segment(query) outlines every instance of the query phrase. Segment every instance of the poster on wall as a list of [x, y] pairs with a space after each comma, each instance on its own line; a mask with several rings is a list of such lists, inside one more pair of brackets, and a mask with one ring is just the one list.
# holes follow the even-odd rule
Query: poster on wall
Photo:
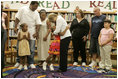
[[[48, 10], [46, 11], [55, 10], [64, 10], [69, 12], [73, 12], [73, 11], [76, 7], [77, 6], [81, 9], [85, 11], [92, 11], [94, 7], [100, 7], [101, 11], [103, 11], [112, 12], [110, 11], [115, 12], [117, 11], [117, 1], [39, 1], [39, 5], [38, 10], [43, 9]], [[4, 8], [18, 9], [23, 6], [29, 6], [30, 2], [31, 1], [4, 1], [4, 6], [5, 4]]]

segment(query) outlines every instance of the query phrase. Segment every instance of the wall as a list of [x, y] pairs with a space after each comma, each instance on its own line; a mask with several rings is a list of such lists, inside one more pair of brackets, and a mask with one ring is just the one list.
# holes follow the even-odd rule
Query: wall
[[[116, 9], [117, 7], [117, 1], [39, 1], [39, 5], [38, 9], [40, 10], [41, 9], [46, 9], [47, 11], [54, 10], [65, 10], [71, 12], [73, 12], [76, 6], [80, 6], [78, 7], [81, 8], [83, 10], [89, 11], [93, 11], [93, 8], [97, 6], [101, 8], [101, 11], [111, 11], [109, 12], [114, 11], [118, 10]], [[18, 9], [23, 6], [29, 6], [30, 2], [28, 1], [29, 2], [25, 1], [3, 1], [5, 7], [7, 4], [9, 5], [11, 9]]]

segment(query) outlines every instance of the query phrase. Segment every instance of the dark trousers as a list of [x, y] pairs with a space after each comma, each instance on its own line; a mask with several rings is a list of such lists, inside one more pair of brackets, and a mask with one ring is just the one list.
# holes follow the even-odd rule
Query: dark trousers
[[17, 49], [16, 47], [17, 51], [17, 55], [16, 62], [20, 63], [20, 56], [18, 54], [19, 45], [19, 41], [17, 41], [17, 47], [16, 45]]
[[82, 62], [86, 62], [86, 58], [85, 47], [86, 42], [84, 42], [82, 38], [72, 38], [72, 40], [74, 51], [73, 55], [74, 57], [74, 62], [78, 62], [79, 50], [80, 52], [80, 54], [82, 58]]
[[67, 69], [67, 61], [68, 47], [70, 42], [70, 38], [72, 37], [66, 37], [66, 38], [61, 40], [60, 43], [60, 65], [59, 69], [63, 71], [66, 71]]
[[[7, 31], [2, 28], [1, 29], [1, 75], [2, 73], [2, 69], [3, 69], [5, 65], [4, 64], [4, 57], [5, 45], [7, 38]], [[1, 76], [2, 78], [2, 75]]]

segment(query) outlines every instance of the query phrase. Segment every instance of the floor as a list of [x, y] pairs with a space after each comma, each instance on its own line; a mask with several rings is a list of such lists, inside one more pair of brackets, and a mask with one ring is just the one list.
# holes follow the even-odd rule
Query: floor
[[[113, 68], [110, 72], [106, 73], [98, 73], [97, 71], [99, 67], [98, 66], [93, 69], [90, 67], [88, 65], [90, 62], [88, 62], [87, 61], [87, 66], [83, 67], [82, 65], [81, 67], [81, 59], [80, 57], [78, 58], [79, 62], [78, 61], [79, 65], [75, 66], [72, 65], [72, 62], [70, 57], [68, 57], [68, 71], [63, 73], [59, 73], [55, 71], [58, 69], [59, 68], [58, 63], [58, 59], [57, 57], [54, 65], [55, 72], [54, 70], [54, 72], [50, 71], [49, 68], [49, 66], [47, 66], [48, 69], [45, 71], [43, 71], [42, 67], [39, 62], [37, 55], [36, 55], [34, 59], [35, 61], [36, 68], [34, 69], [32, 69], [28, 67], [28, 70], [24, 71], [22, 68], [22, 70], [18, 70], [16, 67], [12, 67], [14, 66], [14, 64], [10, 65], [12, 64], [6, 64], [6, 66], [3, 71], [3, 74], [4, 78], [117, 78], [117, 60], [112, 60]], [[80, 75], [77, 74], [82, 74]], [[97, 60], [98, 62], [98, 59]]]
[[[112, 60], [113, 68], [117, 69], [117, 60]], [[40, 64], [38, 58], [38, 56], [36, 54], [34, 58], [35, 64]], [[71, 58], [72, 57], [68, 56], [68, 64], [72, 64]], [[81, 57], [78, 57], [79, 62], [78, 62], [80, 66], [81, 64]], [[13, 63], [12, 65], [8, 63], [4, 64], [7, 66], [13, 66]], [[55, 63], [56, 64], [58, 64], [58, 58], [56, 58]], [[88, 62], [87, 60], [87, 66], [89, 64], [91, 60], [89, 60]], [[9, 59], [6, 60], [9, 62]], [[98, 58], [97, 61], [98, 63]]]
[[111, 70], [107, 72], [101, 73], [97, 72], [100, 70], [98, 68], [100, 67], [96, 67], [92, 68], [88, 66], [80, 66], [82, 65], [73, 66], [72, 64], [68, 64], [67, 71], [65, 72], [57, 72], [58, 68], [59, 68], [58, 64], [54, 64], [54, 71], [50, 71], [49, 66], [47, 66], [47, 70], [45, 71], [41, 68], [43, 67], [37, 64], [35, 64], [36, 68], [32, 69], [28, 67], [28, 70], [24, 70], [22, 67], [22, 70], [19, 70], [15, 67], [11, 66], [4, 68], [3, 73], [3, 78], [117, 78], [117, 69], [111, 69]]
[[[117, 60], [112, 60], [112, 62], [113, 68], [117, 69]], [[39, 57], [35, 56], [35, 60], [34, 58], [36, 64], [38, 64], [39, 63], [40, 65], [38, 58]], [[72, 64], [71, 58], [69, 56], [68, 59], [68, 64]], [[82, 58], [78, 57], [79, 63], [78, 61], [79, 65], [81, 65], [81, 59]], [[58, 59], [56, 57], [56, 61], [55, 64], [58, 64]], [[90, 59], [87, 63], [88, 66], [90, 62]], [[97, 61], [98, 63], [98, 58]]]

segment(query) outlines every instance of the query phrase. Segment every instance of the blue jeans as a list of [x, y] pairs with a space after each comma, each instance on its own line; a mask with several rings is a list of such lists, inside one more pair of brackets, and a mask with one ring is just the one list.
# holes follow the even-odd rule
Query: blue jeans
[[[29, 56], [28, 57], [28, 64], [34, 64], [34, 60], [35, 50], [35, 40], [30, 40], [29, 43], [31, 55]], [[19, 40], [17, 43], [17, 57], [16, 61], [20, 63], [20, 57], [18, 55], [18, 50]]]
[[35, 40], [30, 40], [29, 42], [31, 55], [29, 56], [28, 57], [28, 63], [30, 64], [34, 64], [34, 60], [35, 50]]

